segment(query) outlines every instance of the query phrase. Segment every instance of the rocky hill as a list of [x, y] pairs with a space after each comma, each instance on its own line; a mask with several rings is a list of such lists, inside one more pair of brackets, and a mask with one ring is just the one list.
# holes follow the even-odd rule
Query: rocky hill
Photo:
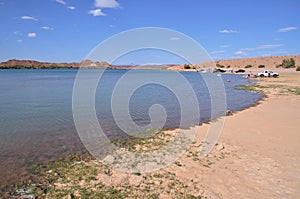
[[[283, 68], [277, 68], [277, 66], [281, 64], [284, 59], [294, 58], [296, 66], [300, 66], [300, 55], [291, 55], [289, 56], [273, 56], [253, 58], [245, 58], [226, 60], [219, 60], [211, 62], [206, 62], [194, 64], [190, 64], [191, 69], [185, 69], [183, 65], [145, 65], [141, 66], [123, 65], [111, 65], [106, 62], [94, 62], [90, 60], [84, 60], [79, 63], [74, 62], [72, 63], [60, 63], [40, 62], [32, 60], [18, 60], [14, 59], [4, 62], [0, 62], [0, 69], [7, 69], [14, 68], [18, 69], [23, 68], [37, 68], [35, 69], [44, 68], [101, 68], [124, 69], [158, 69], [181, 70], [187, 70], [196, 71], [192, 68], [215, 68], [218, 66], [224, 68], [229, 68], [234, 69], [241, 68], [245, 68], [252, 71], [261, 70], [260, 65], [264, 65], [263, 69], [273, 69], [280, 70]], [[248, 65], [252, 66], [249, 68], [245, 67]], [[294, 68], [289, 70], [295, 70]], [[284, 71], [288, 71], [285, 68]]]
[[35, 69], [52, 68], [77, 68], [81, 67], [86, 68], [107, 68], [112, 66], [106, 62], [93, 62], [90, 60], [85, 60], [79, 63], [74, 62], [72, 63], [56, 63], [44, 62], [40, 62], [32, 60], [19, 60], [13, 59], [5, 62], [0, 62], [0, 69], [6, 69], [10, 68], [12, 69], [31, 68]]

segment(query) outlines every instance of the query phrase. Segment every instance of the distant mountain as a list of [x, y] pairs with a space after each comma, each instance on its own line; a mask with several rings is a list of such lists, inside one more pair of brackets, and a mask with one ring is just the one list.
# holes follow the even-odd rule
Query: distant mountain
[[44, 62], [40, 62], [32, 60], [19, 60], [13, 59], [5, 62], [0, 62], [0, 68], [5, 69], [20, 69], [24, 68], [41, 69], [46, 68], [44, 69], [50, 68], [48, 69], [55, 68], [80, 68], [78, 67], [87, 68], [108, 68], [112, 66], [109, 63], [105, 62], [93, 62], [90, 60], [85, 60], [79, 63], [74, 62], [72, 63], [58, 63]]
[[94, 62], [90, 60], [84, 60], [79, 63], [74, 62], [72, 63], [58, 63], [44, 62], [40, 62], [33, 60], [19, 60], [13, 59], [5, 62], [0, 62], [0, 69], [44, 69], [65, 68], [100, 68], [121, 69], [165, 69], [170, 66], [172, 66], [171, 64], [167, 65], [143, 65], [139, 66], [135, 65], [110, 65], [109, 63], [105, 62]]
[[105, 62], [94, 62], [90, 60], [82, 60], [84, 61], [80, 62], [78, 66], [82, 68], [109, 68], [112, 66], [109, 63]]
[[[38, 69], [65, 68], [100, 68], [123, 69], [158, 69], [181, 70], [185, 70], [196, 71], [192, 68], [214, 68], [219, 67], [235, 69], [240, 68], [245, 68], [252, 71], [255, 70], [261, 70], [260, 65], [263, 65], [265, 69], [273, 69], [280, 70], [275, 67], [280, 65], [284, 59], [288, 59], [292, 58], [295, 60], [296, 66], [300, 66], [300, 55], [292, 55], [288, 56], [271, 56], [252, 58], [242, 58], [226, 60], [220, 60], [209, 62], [198, 63], [190, 64], [191, 69], [184, 69], [184, 65], [176, 65], [172, 64], [164, 65], [143, 65], [139, 66], [135, 65], [111, 65], [106, 62], [94, 62], [90, 60], [84, 60], [79, 63], [74, 62], [70, 63], [62, 63], [40, 62], [32, 60], [18, 60], [14, 59], [4, 62], [0, 62], [0, 69], [16, 69], [29, 68]], [[249, 69], [249, 64], [251, 66]]]

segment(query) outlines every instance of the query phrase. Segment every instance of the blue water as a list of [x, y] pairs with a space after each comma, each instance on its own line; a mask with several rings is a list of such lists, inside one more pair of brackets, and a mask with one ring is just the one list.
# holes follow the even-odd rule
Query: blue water
[[[72, 98], [73, 86], [77, 71], [72, 69], [28, 70], [0, 70], [0, 156], [2, 179], [9, 179], [10, 171], [32, 163], [36, 161], [45, 160], [56, 158], [62, 155], [76, 152], [84, 149], [78, 137], [74, 124], [72, 113]], [[133, 94], [129, 104], [130, 114], [134, 121], [139, 125], [146, 125], [150, 123], [149, 108], [154, 104], [160, 104], [166, 109], [167, 117], [164, 127], [169, 128], [178, 127], [180, 122], [181, 115], [179, 102], [175, 95], [168, 88], [155, 84], [148, 84], [141, 87]], [[95, 106], [97, 115], [99, 122], [107, 135], [114, 137], [124, 136], [124, 134], [116, 124], [112, 115], [111, 106], [111, 97], [113, 89], [117, 82], [129, 70], [106, 70], [104, 74], [99, 82], [95, 98], [96, 105]], [[240, 75], [222, 75], [226, 92], [227, 104], [227, 108], [236, 111], [252, 105], [263, 96], [259, 94], [237, 90], [234, 87], [237, 85], [251, 83]], [[182, 72], [181, 74], [186, 78], [194, 90], [198, 99], [201, 116], [199, 123], [210, 120], [211, 116], [210, 112], [211, 106], [211, 102], [209, 93], [201, 75], [191, 72]], [[132, 78], [142, 78], [145, 73], [162, 76], [168, 78], [169, 72], [165, 71], [147, 70], [137, 70]], [[189, 103], [188, 96], [185, 103]], [[230, 83], [225, 81], [230, 79]]]

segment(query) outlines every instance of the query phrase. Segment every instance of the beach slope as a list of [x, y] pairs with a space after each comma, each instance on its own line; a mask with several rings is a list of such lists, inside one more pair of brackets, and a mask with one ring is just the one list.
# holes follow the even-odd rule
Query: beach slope
[[[267, 97], [256, 106], [227, 117], [219, 143], [224, 147], [219, 147], [220, 151], [216, 151], [211, 154], [224, 153], [228, 155], [224, 159], [216, 161], [209, 170], [203, 173], [202, 179], [202, 183], [205, 184], [214, 195], [208, 194], [208, 196], [214, 198], [213, 195], [220, 198], [300, 198], [300, 130], [299, 126], [300, 116], [300, 74], [285, 74], [278, 79], [270, 78], [259, 80], [259, 85], [253, 87], [264, 91]], [[202, 131], [209, 126], [204, 124]]]

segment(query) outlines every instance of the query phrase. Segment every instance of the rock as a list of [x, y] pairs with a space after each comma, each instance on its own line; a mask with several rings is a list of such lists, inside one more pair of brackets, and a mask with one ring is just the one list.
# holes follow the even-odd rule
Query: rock
[[55, 176], [60, 176], [61, 178], [61, 173], [57, 170], [55, 170]]
[[116, 158], [111, 155], [107, 155], [103, 160], [104, 163], [108, 164], [112, 164], [114, 161], [115, 159]]
[[155, 170], [159, 165], [155, 162], [140, 162], [142, 163], [138, 163], [136, 167], [136, 169], [142, 173], [143, 172], [147, 172]]
[[16, 191], [16, 194], [20, 196], [19, 198], [22, 199], [31, 199], [35, 198], [34, 195], [30, 194], [32, 191], [31, 189], [26, 190], [24, 189], [20, 189]]
[[22, 199], [32, 199], [36, 198], [32, 195], [28, 194], [24, 195], [23, 195], [19, 198]]
[[226, 148], [224, 146], [223, 144], [218, 144], [216, 148], [217, 151], [220, 151]]
[[130, 176], [129, 181], [130, 186], [131, 185], [138, 186], [143, 180], [144, 179], [143, 176], [139, 176], [134, 175]]
[[16, 190], [16, 194], [21, 195], [21, 194], [25, 194], [25, 190], [23, 189], [18, 189], [20, 190]]
[[109, 176], [112, 176], [113, 174], [113, 170], [110, 168], [109, 168], [103, 172], [105, 173], [105, 174]]
[[67, 196], [67, 199], [74, 199], [74, 197], [75, 199], [74, 194], [71, 194]]
[[233, 114], [233, 113], [229, 108], [226, 112], [226, 116], [234, 115]]

